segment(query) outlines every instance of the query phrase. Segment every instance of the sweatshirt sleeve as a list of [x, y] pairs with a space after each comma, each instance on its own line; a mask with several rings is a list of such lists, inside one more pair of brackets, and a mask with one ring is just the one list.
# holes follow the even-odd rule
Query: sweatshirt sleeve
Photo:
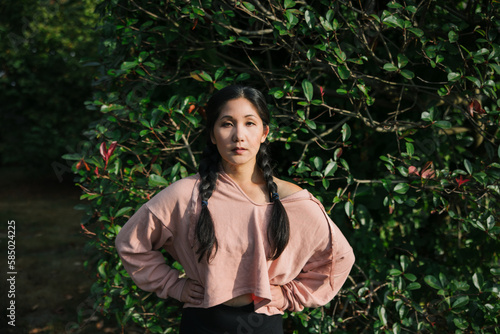
[[319, 250], [310, 258], [297, 277], [290, 282], [280, 286], [271, 286], [272, 301], [266, 306], [275, 307], [282, 311], [286, 310], [293, 311], [301, 311], [306, 307], [318, 307], [326, 304], [333, 299], [339, 291], [346, 280], [354, 263], [355, 257], [352, 249], [348, 242], [337, 226], [333, 222], [329, 221], [331, 230], [331, 241], [330, 245], [327, 249]]
[[167, 265], [164, 257], [160, 250], [161, 247], [172, 238], [172, 233], [149, 209], [145, 204], [131, 218], [120, 231], [115, 241], [116, 248], [124, 267], [138, 287], [146, 291], [154, 292], [161, 298], [171, 297], [179, 300], [186, 280], [185, 278], [179, 278], [179, 272]]

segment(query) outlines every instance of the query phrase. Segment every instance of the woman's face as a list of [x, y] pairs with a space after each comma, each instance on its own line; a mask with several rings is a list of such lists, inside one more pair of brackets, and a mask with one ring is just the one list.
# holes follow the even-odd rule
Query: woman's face
[[264, 125], [254, 105], [245, 98], [239, 98], [228, 101], [222, 108], [218, 118], [215, 123], [211, 136], [212, 143], [216, 145], [222, 158], [222, 163], [224, 167], [233, 167], [246, 165], [254, 167], [256, 163], [256, 157], [261, 144], [265, 141], [269, 131], [269, 127]]

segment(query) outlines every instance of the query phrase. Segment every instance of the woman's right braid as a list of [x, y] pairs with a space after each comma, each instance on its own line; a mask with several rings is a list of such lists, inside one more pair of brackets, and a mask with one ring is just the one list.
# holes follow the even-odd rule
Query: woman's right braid
[[201, 203], [201, 212], [198, 221], [196, 225], [195, 232], [199, 245], [198, 249], [196, 251], [199, 255], [198, 261], [201, 261], [206, 253], [207, 261], [209, 261], [212, 254], [213, 248], [217, 253], [218, 245], [215, 233], [215, 229], [212, 217], [208, 208], [208, 202], [215, 188], [218, 177], [218, 173], [219, 157], [216, 146], [210, 144], [205, 148], [199, 167], [199, 172], [201, 180], [199, 187], [199, 191]]
[[261, 146], [259, 151], [258, 162], [259, 166], [262, 170], [269, 194], [270, 199], [273, 204], [271, 219], [269, 223], [267, 233], [268, 239], [271, 249], [270, 259], [275, 260], [280, 256], [288, 243], [290, 230], [288, 217], [286, 211], [279, 198], [277, 184], [274, 182], [271, 161], [268, 150], [269, 142], [266, 140]]

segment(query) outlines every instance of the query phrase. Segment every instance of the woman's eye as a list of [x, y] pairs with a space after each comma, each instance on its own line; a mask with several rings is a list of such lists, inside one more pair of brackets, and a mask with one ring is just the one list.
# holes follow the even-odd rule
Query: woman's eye
[[222, 126], [223, 127], [227, 127], [232, 126], [232, 123], [226, 122], [227, 123], [223, 123]]
[[248, 127], [249, 126], [254, 125], [256, 124], [253, 122], [247, 122]]

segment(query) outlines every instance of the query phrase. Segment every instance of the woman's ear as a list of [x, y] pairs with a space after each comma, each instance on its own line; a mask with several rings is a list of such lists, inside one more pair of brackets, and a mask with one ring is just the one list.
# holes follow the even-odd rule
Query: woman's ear
[[261, 143], [264, 143], [270, 131], [270, 129], [268, 125], [264, 125], [263, 130], [263, 135], [261, 139]]
[[212, 132], [210, 133], [210, 137], [212, 144], [216, 145], [215, 137], [214, 136]]

